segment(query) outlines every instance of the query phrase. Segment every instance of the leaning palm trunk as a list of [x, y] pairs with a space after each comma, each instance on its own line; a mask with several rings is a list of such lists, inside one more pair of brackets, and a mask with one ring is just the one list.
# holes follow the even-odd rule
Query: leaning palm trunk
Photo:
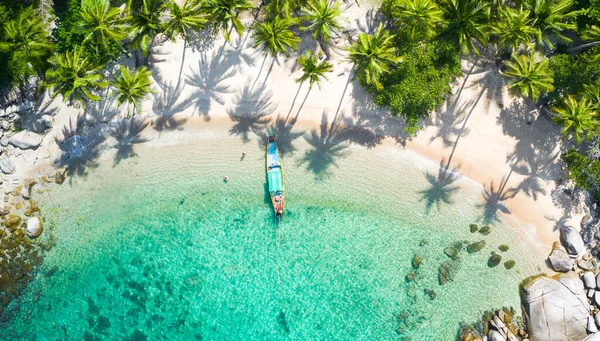
[[571, 48], [567, 50], [567, 52], [572, 53], [576, 53], [583, 50], [593, 47], [597, 45], [600, 45], [600, 41], [598, 41], [594, 42], [588, 43]]

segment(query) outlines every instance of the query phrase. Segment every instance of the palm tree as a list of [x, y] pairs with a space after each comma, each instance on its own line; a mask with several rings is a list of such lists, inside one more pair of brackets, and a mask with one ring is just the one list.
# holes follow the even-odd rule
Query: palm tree
[[128, 2], [127, 10], [129, 14], [126, 18], [129, 28], [130, 35], [132, 39], [131, 46], [133, 49], [141, 51], [143, 57], [147, 58], [154, 38], [161, 30], [162, 23], [160, 18], [165, 7], [164, 0], [134, 0]]
[[130, 117], [130, 105], [133, 105], [134, 109], [134, 114], [139, 111], [139, 103], [149, 95], [152, 91], [151, 86], [152, 84], [150, 78], [152, 73], [145, 67], [141, 67], [132, 72], [131, 70], [124, 66], [121, 66], [120, 71], [120, 75], [116, 77], [114, 82], [111, 84], [115, 87], [118, 105], [121, 105], [126, 102], [127, 104], [127, 116]]
[[560, 106], [551, 108], [555, 115], [552, 120], [563, 127], [562, 132], [563, 136], [566, 137], [573, 135], [576, 144], [580, 143], [584, 137], [590, 137], [598, 132], [598, 122], [596, 118], [597, 114], [593, 110], [589, 101], [585, 98], [579, 101], [569, 95], [565, 100], [563, 100]]
[[293, 25], [297, 24], [297, 20], [292, 18], [282, 18], [276, 15], [273, 19], [262, 23], [258, 23], [254, 28], [254, 48], [261, 46], [266, 51], [270, 53], [272, 57], [276, 57], [280, 53], [289, 56], [290, 49], [292, 50], [296, 50], [301, 40], [290, 30]]
[[326, 45], [328, 44], [332, 34], [341, 29], [339, 18], [342, 12], [342, 11], [338, 2], [327, 0], [312, 0], [307, 3], [305, 10], [304, 8], [305, 15], [303, 19], [309, 22], [309, 26], [302, 27], [302, 30], [312, 31], [313, 32], [312, 36], [314, 40], [318, 41], [323, 51], [326, 51]]
[[373, 35], [369, 35], [363, 32], [359, 33], [358, 41], [354, 43], [347, 49], [349, 53], [348, 59], [355, 64], [355, 67], [358, 77], [368, 85], [373, 85], [378, 89], [382, 89], [382, 85], [379, 81], [379, 77], [384, 73], [389, 73], [389, 64], [393, 64], [402, 61], [400, 57], [396, 56], [396, 51], [393, 42], [394, 35], [383, 29], [383, 24], [380, 23], [377, 29]]
[[178, 5], [174, 0], [169, 0], [166, 7], [169, 9], [169, 20], [164, 24], [163, 29], [164, 34], [172, 40], [174, 40], [178, 37], [181, 37], [184, 41], [182, 56], [182, 61], [179, 74], [178, 81], [176, 88], [178, 88], [182, 73], [189, 34], [191, 30], [197, 30], [205, 28], [208, 20], [201, 7], [195, 0], [184, 0], [182, 6]]
[[397, 19], [395, 23], [401, 33], [407, 37], [411, 41], [418, 41], [427, 40], [435, 36], [437, 25], [443, 21], [443, 13], [435, 2], [431, 0], [403, 0], [395, 2], [391, 10], [393, 16]]
[[81, 10], [81, 20], [79, 23], [80, 28], [86, 32], [87, 34], [84, 40], [93, 42], [97, 50], [101, 47], [106, 50], [110, 41], [118, 45], [127, 35], [123, 24], [119, 8], [111, 7], [109, 0], [83, 0]]
[[34, 15], [32, 8], [28, 8], [20, 13], [15, 19], [9, 21], [4, 24], [4, 30], [3, 41], [0, 41], [0, 52], [7, 53], [11, 53], [19, 58], [25, 58], [29, 68], [28, 72], [21, 76], [26, 76], [33, 73], [32, 67], [44, 63], [46, 59], [51, 53], [53, 46], [49, 39], [44, 23], [38, 16]]
[[510, 82], [508, 89], [515, 94], [529, 98], [536, 103], [541, 94], [554, 90], [552, 73], [549, 68], [547, 59], [543, 59], [537, 63], [533, 54], [517, 56], [513, 53], [512, 60], [506, 63], [506, 70], [503, 75], [508, 78]]
[[[569, 49], [568, 52], [577, 52], [581, 50], [584, 50], [597, 45], [600, 44], [600, 27], [595, 25], [587, 26], [583, 31], [581, 36], [583, 40], [592, 41], [589, 43], [583, 44], [579, 46]], [[600, 61], [600, 53], [597, 49], [591, 57], [591, 62], [596, 62]]]
[[298, 58], [297, 63], [301, 66], [304, 74], [295, 81], [302, 83], [307, 80], [309, 80], [309, 89], [312, 89], [313, 84], [317, 84], [320, 89], [320, 81], [327, 78], [325, 74], [332, 71], [333, 65], [325, 60], [319, 63], [319, 58], [321, 54], [316, 55], [310, 50], [305, 54]]
[[563, 32], [576, 29], [576, 25], [571, 21], [577, 16], [577, 11], [570, 11], [573, 4], [573, 0], [520, 0], [521, 5], [530, 11], [530, 17], [532, 20], [532, 26], [537, 29], [537, 40], [538, 44], [546, 44], [552, 49], [554, 46], [550, 38], [555, 37], [561, 41], [566, 42], [571, 42], [571, 39], [564, 35]]
[[238, 35], [242, 36], [245, 30], [245, 26], [241, 22], [238, 17], [240, 13], [253, 8], [251, 4], [249, 4], [247, 0], [207, 0], [202, 7], [208, 13], [216, 31], [217, 29], [222, 28], [227, 42], [230, 42], [230, 32], [234, 27]]
[[479, 51], [474, 43], [476, 41], [483, 45], [487, 45], [487, 37], [486, 28], [490, 19], [490, 6], [488, 2], [477, 0], [440, 0], [440, 7], [444, 13], [446, 24], [445, 29], [438, 35], [438, 39], [449, 37], [453, 39], [458, 49], [466, 54], [473, 52], [479, 56]]
[[104, 66], [94, 66], [86, 56], [85, 58], [81, 48], [71, 51], [67, 51], [63, 54], [57, 54], [50, 58], [50, 63], [53, 67], [46, 71], [46, 86], [54, 89], [52, 96], [54, 97], [59, 93], [63, 95], [65, 103], [68, 99], [69, 103], [80, 102], [83, 106], [87, 100], [97, 101], [101, 98], [92, 92], [98, 89], [107, 87], [108, 83], [102, 75], [97, 73]]
[[600, 113], [600, 84], [585, 84], [583, 87], [583, 93], [584, 97], [588, 99], [591, 103], [593, 109], [598, 112]]
[[515, 9], [507, 6], [499, 8], [499, 19], [492, 27], [492, 32], [498, 37], [499, 45], [505, 48], [509, 48], [514, 51], [522, 44], [530, 44], [533, 37], [537, 35], [537, 30], [531, 26], [533, 22], [529, 17], [529, 11], [520, 9]]

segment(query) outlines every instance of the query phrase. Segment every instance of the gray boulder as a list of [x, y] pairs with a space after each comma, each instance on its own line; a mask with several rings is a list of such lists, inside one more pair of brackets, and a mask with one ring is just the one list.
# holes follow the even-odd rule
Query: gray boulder
[[582, 278], [585, 288], [591, 289], [596, 287], [596, 281], [593, 272], [589, 271], [588, 271], [583, 274]]
[[506, 341], [506, 340], [502, 335], [502, 334], [495, 330], [491, 330], [488, 335], [488, 341]]
[[5, 154], [0, 156], [0, 170], [5, 174], [12, 174], [16, 171], [16, 167], [13, 161], [9, 159], [9, 157]]
[[548, 260], [552, 269], [557, 272], [567, 272], [572, 270], [574, 265], [573, 261], [566, 252], [561, 246], [559, 242], [555, 242], [553, 246], [553, 250], [548, 257]]
[[12, 145], [18, 148], [23, 149], [35, 149], [41, 144], [42, 140], [42, 135], [40, 135], [30, 131], [22, 131], [10, 137], [8, 142]]
[[600, 341], [600, 333], [595, 333], [591, 335], [590, 335], [582, 341]]
[[592, 334], [598, 332], [598, 330], [597, 326], [593, 317], [589, 316], [588, 318], [587, 327], [587, 331]]
[[40, 235], [42, 233], [43, 229], [43, 224], [39, 217], [34, 217], [27, 220], [27, 232], [30, 238], [31, 237], [36, 237]]
[[590, 309], [582, 281], [576, 276], [569, 274], [560, 274], [556, 279], [544, 276], [536, 278], [523, 286], [523, 299], [526, 312], [528, 317], [527, 321], [529, 333], [532, 340], [547, 341], [581, 341], [587, 336], [587, 325]]
[[576, 256], [582, 254], [585, 250], [585, 246], [581, 236], [574, 228], [568, 226], [564, 226], [560, 231], [560, 239], [561, 243], [566, 250], [568, 254]]
[[600, 273], [596, 275], [596, 280], [597, 288], [600, 289]]
[[600, 327], [600, 312], [598, 312], [594, 315], [594, 319], [598, 327], [599, 325]]

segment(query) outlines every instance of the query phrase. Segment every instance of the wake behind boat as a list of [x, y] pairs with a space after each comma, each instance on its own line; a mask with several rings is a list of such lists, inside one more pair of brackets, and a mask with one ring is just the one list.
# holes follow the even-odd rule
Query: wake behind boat
[[283, 215], [284, 207], [284, 199], [283, 176], [280, 159], [279, 151], [272, 130], [268, 129], [268, 137], [266, 149], [266, 168], [269, 191], [274, 211], [277, 217], [281, 217]]

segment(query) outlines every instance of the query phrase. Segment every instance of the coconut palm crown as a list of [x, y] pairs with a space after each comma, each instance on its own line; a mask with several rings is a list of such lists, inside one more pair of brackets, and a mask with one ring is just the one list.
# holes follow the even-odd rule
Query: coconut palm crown
[[303, 55], [298, 58], [297, 63], [301, 66], [303, 71], [303, 75], [295, 80], [298, 82], [303, 82], [307, 80], [309, 81], [309, 88], [312, 89], [313, 85], [316, 84], [320, 87], [320, 81], [327, 78], [325, 74], [332, 71], [333, 65], [325, 60], [319, 63], [319, 58], [321, 54], [316, 55], [310, 50]]
[[383, 29], [383, 24], [380, 24], [373, 35], [369, 35], [363, 32], [359, 33], [358, 40], [346, 49], [349, 53], [348, 59], [355, 64], [355, 69], [358, 77], [367, 84], [375, 86], [378, 90], [384, 88], [379, 80], [381, 75], [389, 72], [389, 65], [401, 61], [401, 58], [396, 55], [396, 51], [393, 42], [394, 35]]
[[589, 138], [598, 132], [598, 126], [597, 113], [593, 110], [589, 101], [585, 98], [578, 101], [573, 96], [568, 96], [560, 105], [552, 108], [552, 110], [555, 114], [553, 121], [559, 125], [563, 126], [562, 133], [564, 137], [568, 137], [572, 135], [576, 144], [579, 144], [585, 138]]
[[396, 19], [395, 24], [399, 29], [402, 34], [412, 41], [416, 41], [427, 40], [435, 36], [437, 25], [443, 21], [443, 13], [438, 6], [433, 0], [401, 0], [393, 3], [391, 10], [392, 14]]
[[577, 11], [572, 11], [573, 0], [521, 0], [520, 2], [526, 9], [530, 11], [530, 17], [532, 20], [532, 24], [537, 30], [537, 39], [538, 44], [544, 43], [553, 49], [552, 36], [561, 41], [568, 43], [573, 41], [562, 33], [577, 28], [573, 20], [577, 15]]
[[114, 82], [111, 84], [114, 86], [118, 104], [122, 106], [123, 102], [128, 104], [128, 108], [127, 115], [130, 116], [129, 105], [133, 105], [135, 111], [139, 112], [139, 105], [141, 101], [148, 97], [148, 95], [152, 93], [151, 87], [152, 83], [150, 79], [152, 73], [145, 67], [141, 67], [133, 71], [124, 66], [120, 66], [120, 75], [116, 77]]
[[195, 30], [199, 30], [205, 28], [208, 20], [200, 5], [195, 0], [184, 0], [182, 6], [173, 0], [168, 0], [166, 7], [169, 12], [169, 19], [163, 24], [163, 32], [169, 39], [174, 40], [178, 37], [183, 38], [187, 43], [190, 31]]
[[265, 22], [256, 24], [254, 28], [254, 48], [262, 46], [263, 50], [267, 51], [275, 58], [279, 52], [289, 57], [290, 50], [296, 50], [301, 40], [290, 30], [293, 25], [297, 24], [297, 20], [292, 18], [281, 18], [280, 16], [276, 16], [272, 19]]
[[204, 10], [210, 17], [210, 19], [216, 30], [220, 28], [223, 29], [224, 35], [227, 42], [230, 42], [230, 27], [235, 29], [240, 36], [244, 33], [245, 27], [240, 20], [238, 16], [242, 12], [253, 8], [251, 4], [246, 0], [207, 0], [202, 6]]
[[487, 34], [486, 29], [490, 19], [490, 7], [489, 2], [476, 0], [440, 0], [440, 7], [444, 13], [446, 24], [445, 28], [438, 36], [439, 40], [448, 37], [453, 39], [458, 49], [466, 54], [473, 52], [479, 56], [479, 51], [475, 43], [478, 42], [483, 45], [487, 45]]
[[135, 0], [129, 2], [127, 9], [129, 14], [126, 18], [127, 23], [128, 23], [131, 40], [131, 47], [136, 50], [140, 50], [143, 56], [147, 58], [154, 37], [160, 32], [162, 23], [160, 18], [163, 12], [165, 5], [164, 0]]
[[92, 41], [98, 50], [98, 47], [106, 48], [110, 41], [118, 45], [127, 35], [122, 20], [119, 8], [111, 7], [109, 0], [82, 0], [80, 28], [86, 32], [88, 32], [85, 38], [86, 41]]
[[537, 63], [533, 54], [525, 55], [517, 55], [513, 54], [512, 59], [506, 63], [506, 70], [503, 75], [508, 78], [510, 83], [508, 89], [514, 94], [530, 98], [532, 101], [536, 102], [542, 94], [554, 90], [552, 73], [549, 68], [547, 59], [543, 59]]
[[514, 9], [507, 6], [499, 8], [499, 15], [500, 19], [492, 26], [492, 32], [497, 36], [500, 46], [514, 50], [515, 50], [522, 44], [530, 44], [534, 36], [537, 36], [538, 30], [531, 26], [534, 22], [529, 17], [529, 11], [520, 9]]
[[109, 85], [104, 76], [97, 72], [104, 67], [95, 65], [86, 57], [80, 48], [73, 51], [67, 51], [63, 54], [56, 54], [49, 60], [52, 68], [46, 71], [46, 86], [54, 90], [52, 94], [53, 97], [62, 93], [65, 102], [68, 101], [71, 103], [78, 102], [84, 106], [87, 100], [97, 101], [101, 98], [92, 92], [101, 88], [104, 88]]
[[310, 23], [309, 26], [301, 28], [304, 30], [311, 31], [313, 39], [324, 43], [328, 43], [333, 33], [341, 29], [341, 26], [339, 22], [339, 18], [342, 12], [342, 11], [338, 2], [327, 0], [310, 0], [304, 9], [305, 15], [304, 19]]

